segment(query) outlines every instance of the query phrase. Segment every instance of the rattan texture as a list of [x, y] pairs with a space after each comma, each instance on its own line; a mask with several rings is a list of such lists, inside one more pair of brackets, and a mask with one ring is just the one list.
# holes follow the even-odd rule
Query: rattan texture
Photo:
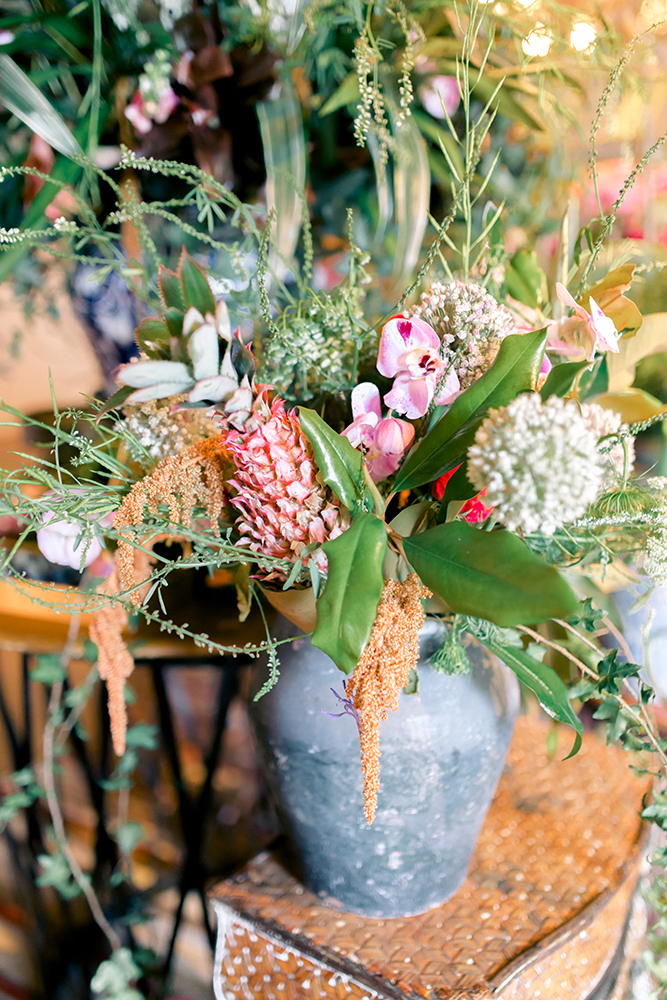
[[564, 762], [565, 746], [550, 760], [545, 749], [548, 727], [538, 718], [521, 716], [497, 792], [478, 841], [467, 880], [448, 902], [417, 917], [378, 920], [347, 913], [323, 902], [297, 882], [271, 853], [258, 856], [237, 876], [220, 884], [212, 894], [220, 916], [220, 941], [216, 963], [218, 997], [289, 998], [430, 998], [440, 1000], [480, 1000], [484, 997], [521, 1000], [544, 997], [583, 1000], [592, 993], [618, 950], [645, 843], [638, 811], [649, 784], [630, 771], [628, 755], [588, 732], [579, 755]]

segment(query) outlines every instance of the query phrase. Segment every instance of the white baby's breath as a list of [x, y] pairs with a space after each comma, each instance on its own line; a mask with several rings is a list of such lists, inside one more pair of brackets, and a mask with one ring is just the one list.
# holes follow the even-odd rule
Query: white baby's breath
[[556, 529], [581, 517], [596, 498], [603, 474], [596, 435], [588, 426], [576, 402], [552, 397], [544, 404], [538, 394], [521, 394], [506, 407], [491, 411], [477, 432], [474, 445], [468, 450], [468, 477], [477, 488], [486, 490], [485, 505], [495, 507], [501, 521], [510, 529], [552, 535]]

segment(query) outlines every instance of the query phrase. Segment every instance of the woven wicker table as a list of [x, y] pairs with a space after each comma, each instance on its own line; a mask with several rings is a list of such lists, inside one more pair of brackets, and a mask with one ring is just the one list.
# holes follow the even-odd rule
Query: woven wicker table
[[639, 868], [646, 853], [646, 834], [637, 816], [647, 784], [629, 771], [627, 755], [588, 733], [580, 754], [570, 760], [548, 759], [545, 750], [546, 727], [540, 719], [520, 718], [503, 777], [479, 839], [466, 882], [448, 903], [413, 918], [377, 920], [362, 917], [328, 906], [291, 877], [274, 854], [260, 854], [240, 874], [219, 884], [211, 894], [219, 919], [215, 982], [217, 1000], [303, 1000], [313, 998], [468, 1000], [473, 998], [575, 1000], [619, 1000], [624, 995], [619, 970], [627, 939], [642, 932], [631, 906]]

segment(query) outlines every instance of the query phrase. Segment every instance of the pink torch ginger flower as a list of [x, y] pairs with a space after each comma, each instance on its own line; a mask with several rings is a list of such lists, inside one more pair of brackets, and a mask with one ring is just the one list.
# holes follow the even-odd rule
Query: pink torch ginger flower
[[555, 323], [550, 324], [547, 345], [549, 349], [564, 354], [579, 354], [583, 351], [587, 360], [592, 361], [596, 351], [607, 351], [618, 352], [618, 334], [612, 319], [606, 316], [592, 297], [589, 298], [591, 314], [575, 301], [573, 297], [561, 283], [557, 283], [556, 288], [559, 300], [574, 310], [575, 316], [563, 319]]
[[390, 417], [382, 418], [379, 389], [371, 383], [361, 383], [353, 389], [351, 396], [353, 423], [342, 432], [350, 441], [354, 448], [362, 448], [370, 475], [374, 482], [380, 482], [397, 470], [404, 453], [413, 441], [415, 432], [413, 426], [406, 421]]
[[420, 417], [426, 413], [434, 398], [438, 384], [446, 373], [444, 384], [440, 387], [434, 402], [440, 404], [451, 402], [460, 390], [459, 378], [453, 368], [448, 373], [441, 355], [441, 344], [438, 335], [428, 323], [416, 317], [394, 316], [383, 328], [380, 343], [377, 366], [381, 374], [387, 377], [395, 377], [394, 385], [384, 398], [385, 404], [412, 419]]
[[[319, 479], [311, 447], [294, 413], [285, 411], [283, 401], [277, 397], [269, 407], [267, 398], [269, 387], [265, 386], [260, 389], [244, 431], [234, 430], [227, 435], [226, 445], [236, 465], [235, 477], [228, 481], [238, 494], [229, 501], [241, 513], [236, 523], [237, 530], [248, 538], [241, 542], [260, 555], [296, 561], [306, 546], [336, 538], [350, 525], [336, 497]], [[267, 564], [263, 566], [259, 558], [263, 581], [286, 581], [286, 573]], [[326, 558], [320, 549], [311, 556], [320, 568], [326, 569]]]

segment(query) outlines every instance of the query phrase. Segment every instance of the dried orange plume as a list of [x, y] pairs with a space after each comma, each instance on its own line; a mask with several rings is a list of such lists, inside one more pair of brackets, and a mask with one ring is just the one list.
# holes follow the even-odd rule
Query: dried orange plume
[[[121, 605], [108, 604], [94, 611], [92, 615], [89, 630], [90, 640], [96, 644], [98, 652], [98, 670], [101, 678], [107, 686], [111, 734], [115, 753], [121, 757], [125, 751], [127, 724], [127, 716], [124, 692], [126, 682], [134, 668], [134, 661], [121, 635], [128, 622], [127, 613]], [[117, 571], [115, 569], [98, 592], [114, 594], [120, 590]]]
[[[171, 520], [176, 525], [190, 526], [197, 505], [206, 510], [214, 534], [219, 535], [218, 521], [225, 505], [225, 465], [228, 460], [221, 438], [211, 438], [197, 443], [176, 456], [170, 456], [159, 463], [151, 473], [135, 484], [120, 506], [114, 517], [114, 527], [119, 531], [119, 542], [115, 557], [115, 569], [98, 591], [111, 597], [130, 588], [136, 588], [128, 599], [138, 607], [146, 597], [152, 562], [151, 549], [158, 541], [178, 536], [161, 534], [139, 540], [138, 532], [145, 519], [145, 510], [157, 516], [159, 504], [167, 506]], [[125, 683], [133, 671], [134, 662], [122, 634], [128, 623], [127, 615], [121, 604], [108, 604], [93, 612], [89, 633], [98, 648], [98, 667], [101, 678], [106, 682], [112, 739], [115, 753], [122, 757], [126, 747], [127, 715], [124, 693]]]
[[417, 573], [411, 573], [403, 584], [391, 579], [385, 583], [368, 644], [346, 686], [346, 692], [358, 713], [366, 823], [372, 824], [376, 812], [380, 770], [380, 721], [387, 720], [389, 711], [396, 711], [400, 692], [408, 683], [410, 670], [415, 668], [419, 655], [419, 632], [426, 618], [421, 601], [432, 593], [421, 583]]
[[[119, 532], [117, 562], [122, 589], [128, 589], [141, 583], [144, 578], [137, 564], [137, 528], [145, 521], [145, 510], [157, 517], [159, 505], [167, 506], [171, 520], [175, 525], [190, 526], [197, 505], [206, 511], [214, 535], [219, 536], [218, 522], [226, 503], [226, 471], [230, 463], [221, 438], [209, 438], [195, 444], [178, 455], [165, 458], [145, 477], [134, 485], [122, 502], [114, 517], [114, 526]], [[140, 605], [144, 595], [139, 588], [129, 598], [134, 605]]]

